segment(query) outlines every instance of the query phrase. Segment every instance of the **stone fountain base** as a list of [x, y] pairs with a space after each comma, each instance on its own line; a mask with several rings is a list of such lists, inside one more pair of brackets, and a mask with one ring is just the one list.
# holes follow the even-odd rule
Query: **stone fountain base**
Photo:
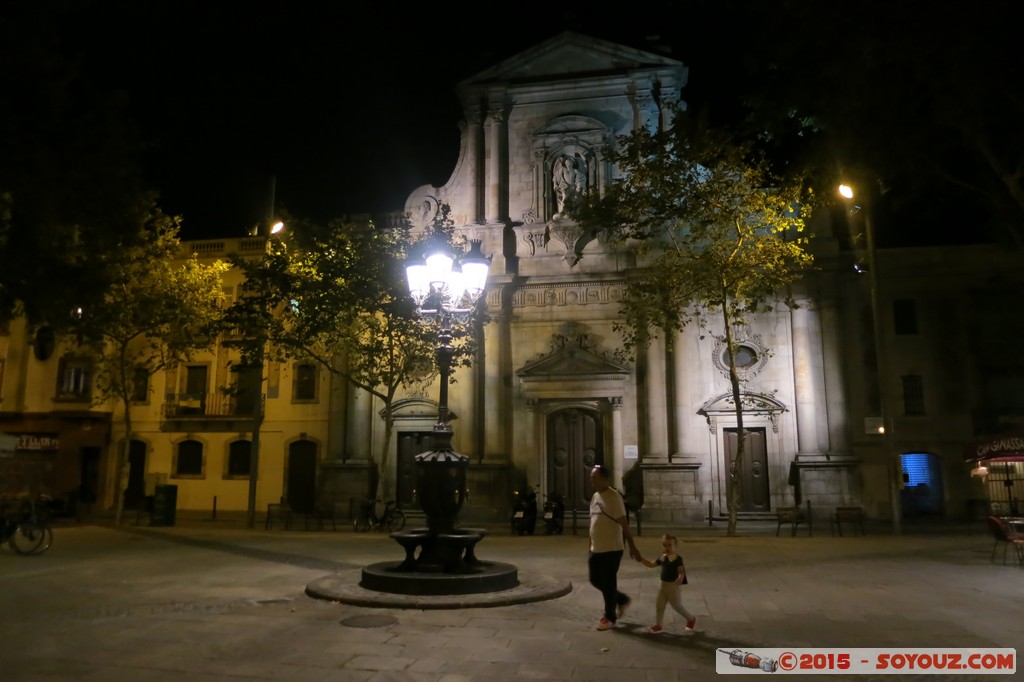
[[519, 585], [518, 570], [514, 565], [497, 562], [483, 562], [469, 570], [461, 573], [410, 571], [401, 568], [401, 561], [374, 563], [363, 568], [359, 586], [365, 589], [395, 594], [426, 596], [481, 594], [513, 589]]
[[510, 564], [480, 561], [475, 554], [474, 547], [487, 533], [486, 529], [467, 528], [455, 529], [447, 533], [431, 533], [427, 527], [392, 533], [390, 537], [400, 544], [407, 554], [403, 561], [381, 562], [363, 568], [360, 586], [374, 591], [411, 595], [462, 595], [495, 592], [514, 588], [519, 585], [517, 568]]

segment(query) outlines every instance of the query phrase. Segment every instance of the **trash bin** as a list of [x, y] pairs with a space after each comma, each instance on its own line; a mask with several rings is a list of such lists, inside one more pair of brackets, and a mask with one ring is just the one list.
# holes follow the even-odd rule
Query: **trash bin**
[[157, 485], [154, 489], [150, 526], [175, 526], [175, 521], [177, 491], [178, 487], [175, 485]]

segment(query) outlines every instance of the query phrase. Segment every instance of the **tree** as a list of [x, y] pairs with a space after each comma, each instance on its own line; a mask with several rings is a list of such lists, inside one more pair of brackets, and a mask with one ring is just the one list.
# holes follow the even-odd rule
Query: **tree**
[[751, 145], [739, 142], [720, 132], [689, 124], [679, 111], [670, 130], [654, 132], [641, 129], [621, 138], [611, 160], [623, 173], [601, 197], [591, 192], [581, 208], [580, 218], [585, 228], [604, 230], [612, 241], [636, 244], [643, 265], [630, 281], [621, 308], [622, 320], [618, 325], [627, 351], [634, 351], [664, 333], [670, 349], [674, 334], [693, 322], [703, 329], [720, 315], [738, 431], [737, 452], [730, 470], [728, 491], [729, 535], [734, 535], [740, 487], [736, 484], [745, 450], [741, 380], [737, 371], [734, 329], [754, 313], [769, 310], [780, 294], [792, 305], [784, 290], [812, 263], [804, 228], [812, 196], [801, 178], [780, 177]]
[[[234, 305], [230, 315], [241, 329], [264, 329], [271, 357], [309, 359], [382, 401], [385, 434], [376, 463], [377, 496], [391, 493], [381, 489], [381, 481], [387, 482], [388, 457], [394, 424], [393, 408], [399, 390], [429, 380], [434, 374], [432, 361], [436, 339], [435, 329], [421, 323], [405, 282], [404, 266], [410, 248], [414, 247], [408, 227], [379, 228], [371, 221], [333, 221], [326, 225], [290, 220], [287, 241], [273, 239], [265, 257], [252, 260], [234, 259], [246, 275], [245, 294]], [[474, 347], [471, 336], [460, 328], [456, 341], [456, 362], [467, 367]], [[449, 207], [443, 206], [434, 229], [451, 241], [452, 229]]]
[[125, 436], [117, 455], [115, 473], [116, 522], [120, 525], [129, 470], [128, 451], [133, 433], [131, 407], [139, 392], [148, 389], [151, 377], [157, 372], [190, 359], [195, 352], [209, 347], [215, 337], [221, 313], [218, 303], [223, 293], [221, 279], [228, 265], [219, 261], [209, 265], [201, 264], [194, 255], [183, 262], [180, 258], [179, 219], [165, 216], [155, 207], [130, 243], [112, 252], [102, 261], [93, 264], [110, 284], [101, 299], [83, 307], [72, 328], [81, 346], [91, 349], [94, 356], [93, 404], [117, 401], [122, 406]]

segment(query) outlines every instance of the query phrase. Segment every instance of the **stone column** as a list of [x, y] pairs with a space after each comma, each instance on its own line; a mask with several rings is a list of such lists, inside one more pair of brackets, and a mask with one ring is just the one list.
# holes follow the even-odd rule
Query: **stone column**
[[827, 297], [823, 301], [821, 307], [822, 341], [822, 351], [827, 392], [826, 407], [826, 422], [823, 426], [827, 432], [827, 437], [821, 441], [827, 445], [829, 451], [848, 453], [850, 448], [848, 435], [849, 431], [847, 419], [848, 414], [839, 340], [839, 316], [835, 301]]
[[348, 392], [348, 422], [346, 426], [346, 448], [349, 459], [364, 460], [376, 460], [378, 453], [374, 451], [377, 445], [372, 439], [372, 395], [366, 391], [359, 388]]
[[487, 425], [484, 431], [485, 452], [489, 455], [505, 454], [505, 447], [504, 421], [502, 415], [503, 404], [504, 380], [501, 370], [502, 346], [506, 331], [507, 323], [505, 314], [498, 313], [484, 329], [483, 348], [485, 375], [483, 388], [484, 398], [483, 412], [480, 423]]
[[486, 174], [485, 218], [487, 223], [498, 223], [503, 219], [502, 193], [504, 186], [502, 164], [506, 142], [505, 126], [506, 114], [503, 108], [495, 108], [488, 111], [486, 133]]
[[485, 153], [483, 119], [483, 114], [479, 106], [469, 106], [464, 108], [464, 114], [466, 121], [465, 137], [466, 141], [466, 159], [469, 164], [473, 196], [471, 220], [477, 223], [482, 223], [486, 222], [485, 211]]
[[794, 377], [795, 390], [798, 446], [798, 454], [820, 454], [822, 450], [819, 440], [819, 424], [824, 406], [824, 379], [821, 350], [821, 333], [820, 322], [814, 302], [810, 300], [798, 301], [799, 307], [791, 311]]
[[665, 413], [666, 436], [667, 446], [666, 451], [670, 461], [672, 456], [680, 452], [679, 403], [677, 402], [679, 386], [679, 369], [680, 363], [678, 357], [679, 350], [677, 337], [674, 332], [665, 332], [673, 335], [665, 341], [665, 400], [666, 404]]
[[328, 383], [329, 387], [328, 424], [328, 429], [326, 449], [326, 458], [332, 460], [343, 460], [346, 456], [346, 442], [348, 393], [355, 388], [350, 386], [348, 380], [339, 374], [330, 372]]
[[614, 480], [613, 485], [620, 490], [624, 489], [622, 479], [625, 467], [623, 434], [622, 425], [622, 405], [623, 401], [621, 396], [609, 397], [611, 417]]
[[641, 419], [647, 422], [648, 446], [645, 457], [652, 455], [664, 459], [670, 454], [666, 421], [667, 408], [666, 399], [666, 356], [664, 338], [660, 336], [648, 343], [646, 384], [647, 386], [646, 413], [641, 413]]

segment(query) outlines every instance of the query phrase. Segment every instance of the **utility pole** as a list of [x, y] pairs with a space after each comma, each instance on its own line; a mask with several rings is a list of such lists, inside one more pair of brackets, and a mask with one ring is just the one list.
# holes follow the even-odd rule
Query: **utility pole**
[[[261, 429], [264, 418], [263, 380], [267, 338], [262, 327], [258, 332], [257, 344], [253, 364], [249, 371], [258, 373], [256, 378], [251, 381], [256, 394], [252, 405], [252, 427], [247, 514], [247, 527], [251, 529], [255, 527]], [[274, 222], [276, 181], [276, 177], [271, 177], [270, 202], [267, 221], [257, 233], [269, 241], [271, 235], [280, 230], [280, 224]]]

